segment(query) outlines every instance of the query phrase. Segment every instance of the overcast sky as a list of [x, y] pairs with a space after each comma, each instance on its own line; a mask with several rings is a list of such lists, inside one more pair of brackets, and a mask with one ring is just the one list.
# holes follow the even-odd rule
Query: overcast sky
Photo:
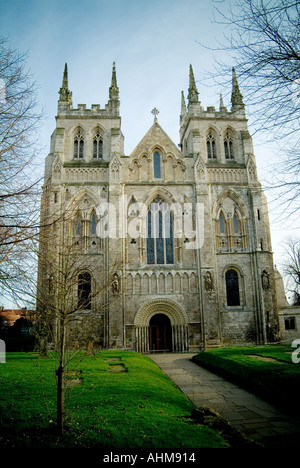
[[[201, 102], [203, 106], [219, 105], [219, 94], [223, 93], [225, 106], [230, 107], [230, 89], [228, 82], [230, 75], [224, 77], [223, 87], [213, 86], [205, 79], [208, 72], [213, 70], [215, 59], [223, 59], [230, 67], [234, 65], [229, 57], [219, 55], [200, 44], [216, 47], [224, 32], [221, 25], [213, 23], [213, 4], [221, 5], [225, 10], [230, 1], [194, 0], [86, 0], [0, 0], [0, 35], [7, 37], [12, 47], [22, 52], [29, 51], [28, 65], [39, 86], [39, 102], [45, 113], [45, 118], [39, 134], [43, 150], [41, 154], [41, 171], [43, 171], [43, 161], [49, 150], [50, 136], [54, 129], [59, 89], [61, 85], [64, 65], [67, 61], [69, 73], [69, 87], [73, 94], [73, 106], [82, 103], [87, 105], [98, 104], [103, 108], [107, 102], [113, 62], [116, 61], [117, 79], [120, 92], [122, 129], [125, 139], [125, 153], [129, 155], [153, 123], [151, 111], [155, 106], [159, 109], [158, 122], [175, 143], [179, 144], [179, 120], [182, 89], [187, 97], [189, 70], [189, 64], [193, 65]], [[269, 203], [274, 255], [275, 263], [280, 263], [282, 241], [289, 234], [299, 235], [298, 217], [284, 223], [278, 220], [278, 211], [267, 193]], [[271, 162], [274, 158], [271, 145], [258, 136], [254, 142], [259, 177], [262, 181], [267, 180]], [[249, 115], [249, 131], [255, 116]], [[244, 99], [247, 113], [247, 95]]]

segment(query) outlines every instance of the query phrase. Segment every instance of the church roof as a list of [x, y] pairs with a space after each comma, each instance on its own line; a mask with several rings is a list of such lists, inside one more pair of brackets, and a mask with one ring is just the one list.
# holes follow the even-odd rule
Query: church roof
[[157, 148], [162, 148], [166, 152], [170, 152], [178, 157], [182, 157], [182, 154], [178, 147], [167, 134], [162, 128], [155, 118], [155, 120], [153, 124], [145, 135], [135, 148], [130, 155], [130, 157], [136, 157], [144, 152], [146, 153]]

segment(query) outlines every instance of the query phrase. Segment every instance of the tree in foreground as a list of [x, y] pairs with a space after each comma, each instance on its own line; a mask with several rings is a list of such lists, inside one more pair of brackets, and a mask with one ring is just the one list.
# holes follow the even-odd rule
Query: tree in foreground
[[292, 294], [293, 298], [293, 305], [300, 305], [300, 239], [294, 238], [289, 238], [284, 247], [284, 251], [283, 272], [286, 278], [287, 285], [288, 291]]
[[107, 265], [102, 250], [94, 250], [91, 256], [91, 250], [96, 244], [102, 242], [105, 251], [108, 247], [107, 241], [96, 236], [80, 236], [79, 213], [72, 205], [62, 213], [54, 212], [47, 222], [43, 223], [49, 201], [46, 190], [42, 200], [42, 225], [40, 230], [39, 249], [38, 255], [39, 265], [37, 296], [37, 318], [36, 327], [39, 340], [40, 355], [47, 355], [49, 345], [53, 348], [56, 359], [57, 391], [57, 428], [59, 433], [63, 433], [65, 415], [64, 411], [66, 372], [72, 359], [80, 351], [91, 353], [96, 343], [100, 349], [104, 344], [101, 339], [105, 325], [105, 319], [108, 303], [113, 301], [113, 296], [120, 292], [119, 284], [115, 284], [115, 277], [120, 268], [120, 264], [116, 261]]
[[[271, 184], [279, 189], [279, 201], [284, 202], [285, 209], [298, 210], [300, 155], [299, 123], [300, 119], [300, 0], [235, 0], [229, 9], [227, 2], [218, 2], [216, 8], [215, 23], [223, 25], [230, 33], [224, 37], [219, 50], [226, 53], [226, 57], [231, 56], [232, 61], [230, 68], [233, 64], [244, 92], [253, 122], [252, 127], [255, 132], [263, 132], [268, 135], [269, 141], [278, 140], [280, 152], [278, 156], [278, 162], [274, 168], [274, 179]], [[228, 69], [226, 63], [222, 62], [217, 65], [217, 71], [214, 76], [223, 75]]]
[[32, 244], [36, 238], [39, 219], [39, 178], [36, 165], [37, 149], [36, 132], [41, 119], [36, 99], [36, 85], [26, 68], [27, 54], [22, 54], [10, 48], [7, 41], [0, 37], [0, 284], [2, 295], [19, 299], [27, 289], [26, 280], [27, 276], [32, 274], [34, 267], [31, 260]]

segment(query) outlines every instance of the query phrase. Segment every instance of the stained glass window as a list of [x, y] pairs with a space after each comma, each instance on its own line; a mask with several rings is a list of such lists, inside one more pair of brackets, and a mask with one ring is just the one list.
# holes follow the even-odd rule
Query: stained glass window
[[170, 264], [174, 263], [173, 231], [173, 216], [170, 212], [168, 204], [164, 203], [162, 199], [158, 198], [149, 206], [147, 221], [147, 264]]

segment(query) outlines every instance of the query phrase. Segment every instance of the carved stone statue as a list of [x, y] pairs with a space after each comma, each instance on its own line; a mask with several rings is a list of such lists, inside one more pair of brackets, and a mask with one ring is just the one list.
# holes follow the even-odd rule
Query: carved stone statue
[[268, 273], [264, 270], [262, 274], [262, 286], [264, 290], [268, 290], [270, 286], [269, 281], [269, 277]]
[[117, 273], [115, 273], [113, 277], [114, 278], [112, 282], [112, 289], [113, 293], [115, 293], [119, 292], [119, 281]]
[[204, 278], [205, 290], [211, 292], [213, 289], [213, 283], [211, 274], [208, 270]]

